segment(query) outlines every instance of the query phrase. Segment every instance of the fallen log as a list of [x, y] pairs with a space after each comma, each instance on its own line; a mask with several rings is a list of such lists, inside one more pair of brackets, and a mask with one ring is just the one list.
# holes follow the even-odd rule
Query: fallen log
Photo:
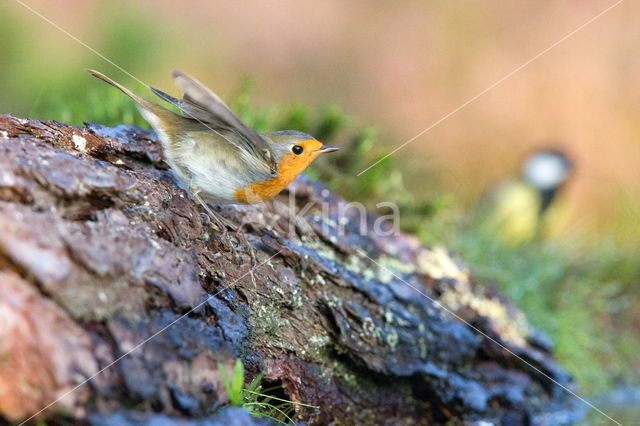
[[572, 378], [554, 362], [550, 344], [528, 324], [523, 314], [492, 290], [478, 286], [465, 264], [443, 248], [427, 248], [408, 234], [361, 233], [362, 224], [373, 225], [378, 218], [369, 212], [363, 220], [338, 196], [301, 175], [280, 197], [263, 205], [214, 207], [218, 213], [240, 227], [240, 231], [216, 232], [199, 205], [174, 183], [153, 132], [133, 127], [109, 128], [94, 124], [80, 128], [49, 121], [0, 116], [0, 417], [18, 423], [38, 413], [39, 419], [98, 424], [149, 424], [155, 420], [186, 424], [226, 424], [235, 417], [239, 424], [264, 424], [264, 419], [232, 414], [220, 375], [219, 363], [229, 367], [240, 358], [251, 376], [264, 372], [265, 387], [275, 387], [274, 396], [319, 407], [296, 406], [294, 420], [315, 424], [434, 424], [489, 421], [498, 424], [565, 424], [580, 417], [574, 398], [558, 385], [573, 389]]

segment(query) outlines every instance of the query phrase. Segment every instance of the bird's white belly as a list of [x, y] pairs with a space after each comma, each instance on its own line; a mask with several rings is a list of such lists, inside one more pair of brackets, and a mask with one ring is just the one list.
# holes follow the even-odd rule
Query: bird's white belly
[[191, 175], [188, 184], [191, 191], [199, 191], [200, 196], [206, 201], [215, 204], [229, 204], [236, 203], [234, 195], [236, 190], [246, 187], [250, 182], [244, 178], [242, 171], [230, 166], [224, 161], [217, 159], [210, 159], [206, 162], [201, 159], [189, 159], [185, 158], [184, 160], [189, 162]]
[[235, 196], [237, 190], [245, 188], [249, 185], [267, 176], [256, 170], [249, 164], [234, 150], [217, 147], [204, 141], [182, 140], [181, 146], [173, 150], [172, 162], [177, 165], [173, 168], [189, 173], [177, 173], [179, 178], [192, 192], [198, 191], [200, 196], [207, 202], [214, 204], [234, 204], [238, 203]]

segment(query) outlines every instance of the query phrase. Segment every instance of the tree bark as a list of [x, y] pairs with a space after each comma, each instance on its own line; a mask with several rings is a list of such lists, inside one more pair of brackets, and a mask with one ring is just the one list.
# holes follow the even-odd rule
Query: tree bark
[[[344, 210], [345, 200], [302, 176], [275, 200], [260, 205], [211, 207], [242, 230], [217, 233], [200, 206], [175, 184], [154, 134], [148, 131], [124, 126], [108, 128], [93, 124], [80, 128], [49, 121], [26, 120], [0, 115], [0, 415], [10, 422], [21, 422], [47, 406], [39, 417], [55, 421], [101, 424], [146, 424], [161, 418], [179, 424], [259, 424], [263, 421], [228, 407], [217, 364], [229, 366], [239, 357], [252, 376], [263, 371], [266, 384], [281, 385], [280, 396], [320, 407], [298, 407], [295, 420], [316, 424], [433, 424], [486, 421], [505, 424], [562, 424], [578, 419], [580, 412], [571, 396], [556, 383], [573, 389], [572, 379], [553, 361], [550, 345], [527, 322], [523, 314], [490, 289], [480, 288], [463, 262], [444, 249], [423, 247], [413, 236], [402, 234], [391, 236], [359, 232], [360, 222], [355, 209]], [[367, 212], [364, 222], [371, 228], [377, 217]]]

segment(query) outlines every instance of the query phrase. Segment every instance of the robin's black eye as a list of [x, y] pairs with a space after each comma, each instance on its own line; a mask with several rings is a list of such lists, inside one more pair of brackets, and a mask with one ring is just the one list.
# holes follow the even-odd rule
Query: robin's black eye
[[302, 154], [303, 150], [304, 150], [302, 146], [298, 145], [293, 145], [291, 149], [294, 154], [298, 155]]

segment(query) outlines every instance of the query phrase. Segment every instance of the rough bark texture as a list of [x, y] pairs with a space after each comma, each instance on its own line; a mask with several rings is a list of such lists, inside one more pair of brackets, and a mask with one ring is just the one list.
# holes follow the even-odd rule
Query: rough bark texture
[[[553, 361], [548, 343], [528, 325], [522, 314], [492, 291], [477, 288], [467, 267], [444, 249], [422, 247], [413, 236], [359, 235], [354, 210], [340, 218], [342, 199], [302, 176], [279, 199], [259, 206], [214, 208], [223, 216], [242, 227], [242, 238], [213, 231], [201, 208], [173, 182], [153, 133], [130, 127], [107, 128], [93, 124], [79, 128], [52, 122], [0, 117], [0, 416], [13, 423], [24, 420], [114, 361], [119, 361], [39, 415], [47, 419], [98, 424], [257, 424], [263, 422], [233, 408], [219, 409], [227, 402], [216, 363], [231, 364], [240, 357], [251, 374], [265, 373], [266, 383], [282, 385], [281, 396], [321, 407], [297, 409], [296, 420], [316, 424], [433, 424], [487, 420], [507, 424], [564, 424], [577, 414], [570, 395], [535, 370], [445, 311], [443, 305], [561, 384], [571, 387], [571, 378]], [[289, 200], [307, 211], [292, 221]], [[254, 269], [247, 242], [255, 249]], [[330, 219], [317, 219], [323, 207]], [[377, 218], [367, 215], [369, 225]]]

